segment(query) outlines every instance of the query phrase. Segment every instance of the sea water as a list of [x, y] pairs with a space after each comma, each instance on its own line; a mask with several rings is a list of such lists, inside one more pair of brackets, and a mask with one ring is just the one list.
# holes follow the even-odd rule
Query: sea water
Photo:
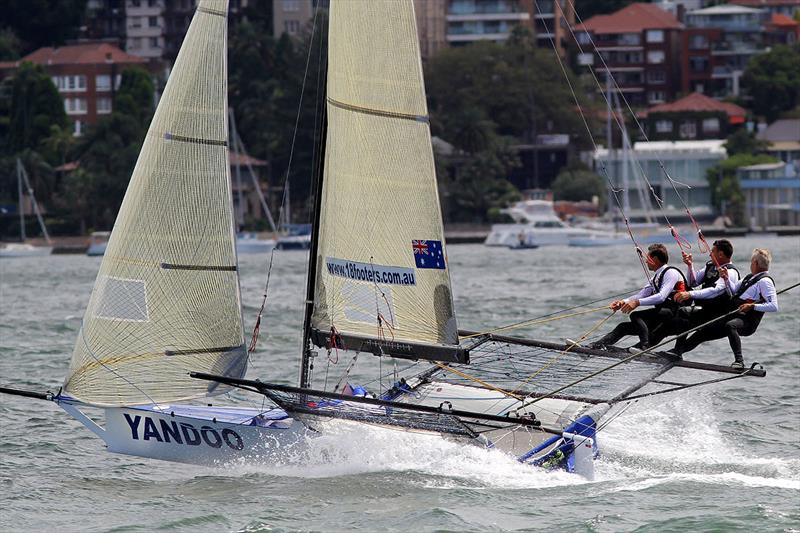
[[[780, 296], [780, 314], [766, 316], [755, 336], [743, 339], [746, 362], [759, 361], [767, 371], [767, 378], [744, 378], [627, 403], [597, 436], [603, 453], [596, 464], [597, 479], [592, 483], [561, 471], [549, 472], [521, 465], [502, 453], [454, 443], [437, 437], [342, 424], [303, 448], [280, 456], [267, 464], [245, 464], [216, 469], [107, 454], [101, 441], [55, 406], [43, 401], [0, 395], [0, 531], [534, 531], [800, 531], [800, 288]], [[636, 288], [646, 280], [630, 247], [587, 249], [553, 247], [519, 251], [455, 244], [447, 249], [460, 328], [482, 330], [525, 320]], [[0, 261], [0, 384], [38, 391], [57, 390], [67, 370], [71, 351], [100, 261], [79, 255]], [[297, 380], [306, 255], [301, 252], [276, 252], [259, 346], [247, 376], [294, 384]], [[796, 237], [758, 237], [735, 239], [735, 261], [745, 275], [753, 246], [769, 247], [775, 255], [771, 272], [779, 289], [800, 281], [800, 240]], [[267, 277], [268, 255], [240, 257], [246, 328], [253, 326]], [[606, 313], [597, 312], [513, 331], [519, 335], [552, 340], [575, 338], [595, 327]], [[707, 344], [691, 354], [691, 359], [725, 365], [733, 359], [725, 339]], [[715, 374], [676, 368], [663, 379], [690, 382], [716, 378]], [[350, 358], [343, 356], [337, 366], [319, 360], [316, 368], [338, 380]], [[261, 405], [261, 398], [237, 396], [239, 402]], [[607, 331], [620, 318], [614, 317], [596, 332]]]

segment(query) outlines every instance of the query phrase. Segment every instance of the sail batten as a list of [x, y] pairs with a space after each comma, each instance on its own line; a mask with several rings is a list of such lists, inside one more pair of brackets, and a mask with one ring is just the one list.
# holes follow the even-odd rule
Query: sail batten
[[337, 333], [359, 347], [380, 354], [463, 362], [468, 355], [459, 346], [439, 200], [413, 6], [412, 0], [378, 0], [367, 2], [331, 2], [326, 101], [327, 127], [318, 252], [312, 325], [315, 345], [324, 342], [325, 331]]
[[86, 311], [64, 387], [66, 393], [86, 403], [110, 406], [170, 402], [225, 392], [227, 387], [211, 388], [187, 377], [190, 371], [208, 371], [230, 376], [243, 376], [248, 359], [243, 334], [229, 170], [226, 66], [227, 0], [201, 0], [149, 128], [113, 230]]

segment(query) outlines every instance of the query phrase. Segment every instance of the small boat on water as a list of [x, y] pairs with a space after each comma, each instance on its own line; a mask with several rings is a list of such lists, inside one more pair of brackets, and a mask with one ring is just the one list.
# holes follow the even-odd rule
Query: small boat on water
[[273, 239], [262, 239], [257, 233], [251, 232], [241, 232], [237, 234], [236, 241], [236, 246], [237, 254], [261, 254], [270, 252], [276, 247], [276, 241]]
[[[20, 242], [16, 243], [7, 243], [0, 245], [0, 258], [9, 258], [38, 257], [50, 255], [52, 251], [51, 241], [42, 217], [26, 172], [21, 160], [17, 157], [16, 164], [16, 169], [18, 189], [18, 208], [20, 228]], [[37, 246], [26, 242], [26, 234], [24, 210], [24, 206], [25, 192], [27, 192], [32, 207], [35, 213], [43, 235], [48, 245], [46, 246]]]
[[97, 231], [91, 233], [90, 237], [89, 246], [86, 252], [86, 256], [103, 256], [105, 252], [111, 232], [107, 231]]

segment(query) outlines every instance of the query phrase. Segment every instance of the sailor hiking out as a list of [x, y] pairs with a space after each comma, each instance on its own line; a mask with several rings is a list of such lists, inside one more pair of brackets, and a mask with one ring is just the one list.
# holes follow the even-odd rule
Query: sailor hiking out
[[[606, 349], [627, 335], [638, 335], [639, 341], [635, 346], [630, 348], [631, 353], [637, 353], [651, 346], [651, 337], [657, 328], [672, 321], [676, 316], [678, 305], [674, 298], [675, 294], [686, 290], [687, 282], [682, 272], [677, 268], [668, 264], [669, 258], [667, 248], [662, 244], [653, 244], [648, 247], [647, 260], [647, 268], [654, 273], [653, 279], [634, 296], [625, 300], [616, 300], [608, 306], [613, 310], [620, 310], [624, 313], [630, 313], [630, 321], [618, 324], [612, 331], [590, 346], [597, 349]], [[653, 308], [642, 311], [633, 312], [638, 306], [653, 306]]]
[[[739, 310], [736, 314], [726, 320], [721, 320], [697, 331], [691, 335], [679, 337], [675, 349], [668, 353], [678, 357], [705, 342], [727, 337], [734, 355], [734, 361], [731, 366], [737, 368], [743, 368], [744, 364], [740, 336], [749, 336], [755, 333], [765, 312], [778, 312], [777, 294], [774, 281], [769, 275], [769, 266], [772, 258], [769, 250], [756, 248], [753, 252], [750, 266], [751, 272], [740, 281], [732, 282], [733, 295], [729, 304], [728, 311]], [[721, 277], [728, 277], [728, 271], [721, 271]]]

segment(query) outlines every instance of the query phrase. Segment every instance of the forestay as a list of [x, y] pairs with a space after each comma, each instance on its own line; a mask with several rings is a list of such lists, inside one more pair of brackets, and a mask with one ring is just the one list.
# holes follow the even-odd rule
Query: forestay
[[232, 377], [244, 376], [247, 361], [242, 325], [229, 174], [226, 70], [227, 0], [201, 0], [196, 11], [147, 134], [105, 253], [76, 344], [64, 388], [66, 393], [90, 404], [113, 406], [173, 401], [222, 392], [223, 387], [188, 378], [188, 371], [201, 371]]
[[[330, 333], [332, 326], [342, 336], [348, 349], [367, 338], [368, 350], [400, 356], [453, 359], [441, 346], [459, 344], [448, 270], [414, 13], [412, 0], [372, 0], [368, 2], [331, 2], [327, 96], [328, 124], [319, 234], [315, 304], [312, 326], [317, 332]], [[423, 346], [422, 353], [411, 352], [409, 343]], [[318, 345], [325, 343], [322, 335], [311, 336]], [[424, 351], [432, 345], [439, 345], [440, 352]]]

